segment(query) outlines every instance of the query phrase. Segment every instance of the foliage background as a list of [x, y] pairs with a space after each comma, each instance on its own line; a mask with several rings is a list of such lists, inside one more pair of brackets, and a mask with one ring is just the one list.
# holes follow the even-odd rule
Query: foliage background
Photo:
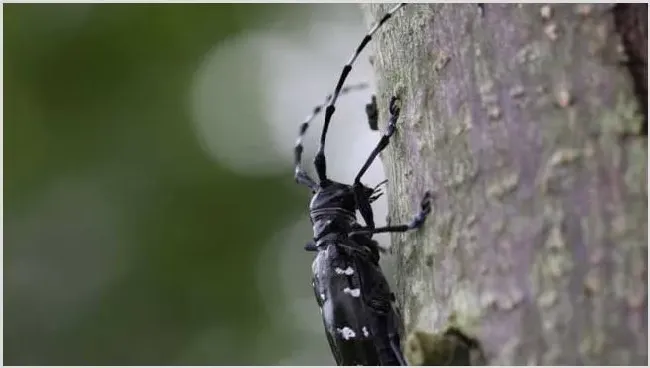
[[[4, 6], [4, 272], [4, 363], [11, 365], [142, 365], [333, 364], [309, 283], [311, 257], [301, 248], [311, 234], [306, 214], [308, 191], [292, 183], [291, 150], [300, 120], [334, 87], [339, 71], [367, 28], [356, 5], [134, 4], [9, 4]], [[364, 126], [363, 104], [368, 98], [368, 91], [342, 99], [328, 147], [330, 173], [351, 179], [378, 137]], [[366, 55], [350, 79], [372, 82]], [[368, 176], [370, 185], [383, 178], [382, 165], [375, 165]], [[308, 142], [306, 162], [311, 162], [314, 133]], [[382, 201], [377, 218], [381, 221], [386, 206]]]

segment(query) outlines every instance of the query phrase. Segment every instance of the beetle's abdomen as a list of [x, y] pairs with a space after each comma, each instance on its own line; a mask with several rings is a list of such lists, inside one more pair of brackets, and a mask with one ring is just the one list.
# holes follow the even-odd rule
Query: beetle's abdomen
[[391, 347], [391, 339], [395, 339], [399, 347], [399, 331], [393, 324], [397, 317], [391, 315], [392, 309], [381, 308], [378, 310], [372, 306], [377, 300], [391, 302], [382, 295], [374, 295], [378, 289], [364, 285], [370, 277], [380, 277], [379, 283], [386, 282], [382, 274], [374, 275], [373, 269], [368, 267], [368, 263], [358, 259], [354, 252], [345, 251], [335, 244], [330, 244], [323, 250], [318, 252], [313, 264], [315, 296], [320, 307], [327, 336], [331, 348], [338, 365], [400, 365]]

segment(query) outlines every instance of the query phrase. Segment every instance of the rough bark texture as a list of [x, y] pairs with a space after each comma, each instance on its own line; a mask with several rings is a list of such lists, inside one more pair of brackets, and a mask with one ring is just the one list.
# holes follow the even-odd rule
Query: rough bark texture
[[[425, 189], [434, 192], [433, 211], [422, 231], [391, 237], [398, 256], [398, 297], [403, 309], [407, 334], [427, 332], [436, 334], [451, 326], [478, 340], [488, 364], [647, 364], [647, 80], [639, 81], [629, 60], [637, 52], [629, 47], [614, 5], [510, 4], [485, 4], [483, 10], [475, 4], [410, 4], [398, 12], [374, 38], [371, 46], [381, 106], [380, 121], [386, 122], [388, 96], [399, 93], [402, 98], [402, 111], [397, 134], [383, 157], [389, 185], [390, 217], [394, 223], [411, 218]], [[642, 8], [624, 9], [637, 17], [630, 37], [643, 47], [642, 78], [647, 78], [647, 4], [634, 4]], [[369, 24], [391, 7], [386, 4], [363, 5]]]

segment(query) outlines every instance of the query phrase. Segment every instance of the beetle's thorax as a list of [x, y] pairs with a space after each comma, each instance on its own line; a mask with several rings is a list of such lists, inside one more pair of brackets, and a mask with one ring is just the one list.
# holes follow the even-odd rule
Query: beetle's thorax
[[348, 215], [354, 217], [357, 207], [353, 191], [351, 186], [331, 181], [317, 190], [312, 197], [310, 204], [310, 215], [313, 222], [323, 217], [328, 217], [341, 215], [342, 216]]
[[356, 203], [353, 191], [351, 186], [335, 182], [331, 182], [319, 189], [313, 196], [310, 205], [310, 216], [313, 224], [314, 238], [320, 238], [329, 233], [347, 233], [353, 226], [357, 224], [356, 217]]

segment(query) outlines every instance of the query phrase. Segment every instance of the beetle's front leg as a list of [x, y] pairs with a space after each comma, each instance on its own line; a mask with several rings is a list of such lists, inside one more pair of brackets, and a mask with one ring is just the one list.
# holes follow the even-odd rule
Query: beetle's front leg
[[379, 153], [385, 149], [396, 130], [396, 124], [400, 114], [400, 100], [396, 95], [390, 98], [389, 107], [389, 113], [390, 115], [388, 124], [384, 133], [381, 138], [356, 176], [353, 183], [360, 183], [362, 177], [370, 166]]
[[431, 212], [431, 195], [429, 191], [427, 191], [422, 200], [420, 206], [420, 210], [414, 217], [410, 223], [402, 225], [389, 226], [377, 228], [364, 227], [353, 231], [348, 235], [367, 234], [373, 234], [391, 232], [404, 232], [417, 229], [421, 227], [429, 213]]
[[[361, 215], [369, 228], [374, 228], [374, 222], [370, 199], [365, 192], [366, 188], [361, 183], [361, 179], [377, 156], [385, 149], [396, 130], [396, 124], [400, 114], [400, 100], [396, 95], [390, 98], [389, 107], [389, 111], [390, 115], [388, 124], [386, 130], [377, 144], [356, 176], [354, 180], [353, 186], [356, 202]], [[377, 113], [370, 110], [376, 109], [376, 100], [373, 96], [373, 101], [367, 107], [367, 111], [370, 124], [371, 122], [372, 114]]]

